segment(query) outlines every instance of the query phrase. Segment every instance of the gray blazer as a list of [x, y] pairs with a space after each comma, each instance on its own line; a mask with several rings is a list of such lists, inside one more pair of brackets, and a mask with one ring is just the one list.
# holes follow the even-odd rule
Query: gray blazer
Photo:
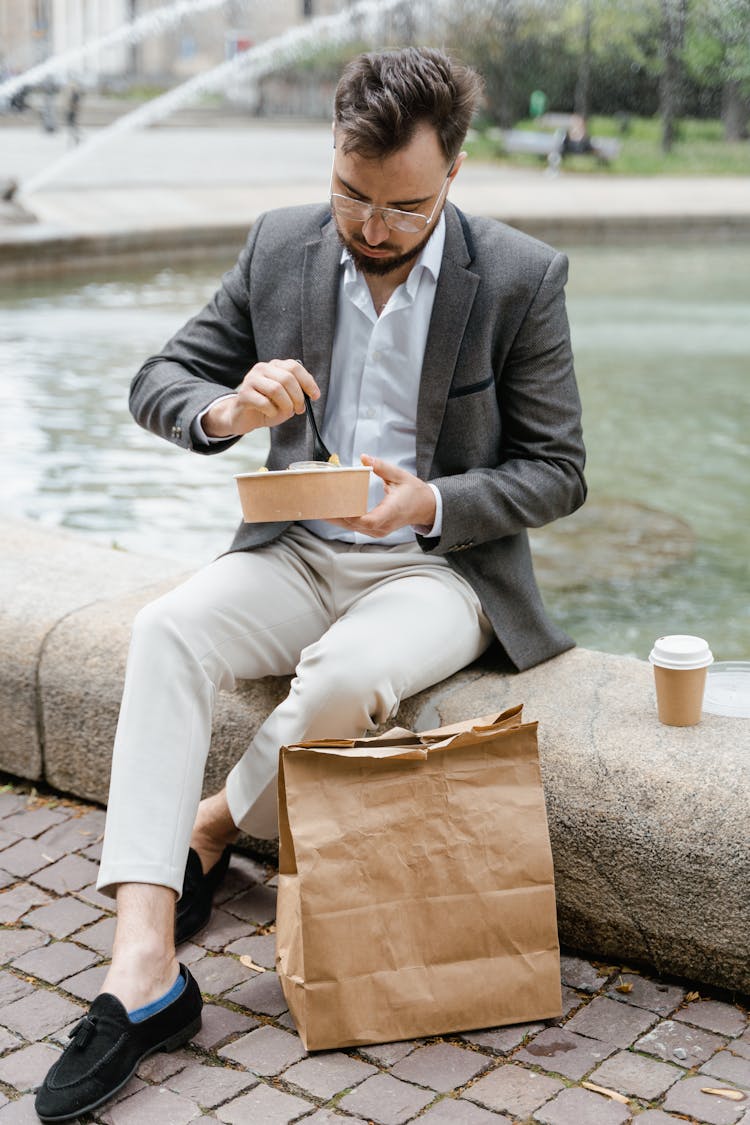
[[[443, 530], [439, 540], [418, 538], [422, 550], [444, 556], [475, 588], [507, 659], [520, 671], [572, 647], [573, 641], [548, 619], [535, 581], [526, 531], [573, 512], [586, 498], [579, 398], [575, 381], [563, 289], [567, 274], [567, 258], [545, 245], [496, 221], [466, 216], [447, 203], [445, 245], [421, 376], [417, 421], [417, 474], [437, 485], [443, 500]], [[131, 409], [138, 423], [179, 445], [213, 455], [238, 440], [194, 447], [190, 427], [197, 414], [228, 388], [235, 388], [255, 361], [299, 357], [322, 389], [314, 411], [323, 419], [334, 331], [341, 246], [327, 207], [309, 206], [272, 211], [257, 220], [235, 267], [225, 275], [213, 300], [142, 367], [131, 385]], [[311, 439], [304, 414], [272, 429], [268, 468], [279, 469], [312, 456]], [[286, 523], [241, 524], [230, 550], [250, 550], [281, 535]]]

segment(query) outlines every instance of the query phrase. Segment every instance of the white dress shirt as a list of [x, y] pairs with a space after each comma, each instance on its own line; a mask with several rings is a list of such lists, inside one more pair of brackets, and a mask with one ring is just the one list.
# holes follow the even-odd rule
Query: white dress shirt
[[[360, 465], [360, 454], [365, 453], [398, 466], [416, 475], [416, 419], [420, 377], [445, 240], [445, 221], [443, 213], [406, 279], [393, 293], [378, 317], [367, 283], [347, 250], [342, 249], [336, 322], [325, 414], [320, 432], [327, 447], [338, 454], [342, 465]], [[415, 529], [407, 526], [378, 539], [339, 527], [326, 520], [299, 521], [318, 537], [363, 544], [376, 542], [385, 546], [415, 540]], [[432, 528], [417, 528], [422, 535], [440, 536], [442, 521], [442, 503], [439, 491], [430, 484], [436, 499], [436, 516]], [[385, 495], [382, 480], [372, 473], [367, 509], [374, 507]], [[198, 436], [208, 442], [198, 418], [194, 424]]]

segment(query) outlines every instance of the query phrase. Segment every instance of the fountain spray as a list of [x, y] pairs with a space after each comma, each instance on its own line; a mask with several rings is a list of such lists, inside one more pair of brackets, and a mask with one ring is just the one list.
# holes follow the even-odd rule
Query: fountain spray
[[370, 33], [377, 25], [380, 18], [402, 6], [410, 0], [358, 0], [344, 11], [333, 15], [323, 15], [254, 47], [184, 82], [175, 88], [119, 118], [100, 133], [93, 136], [23, 183], [18, 194], [27, 197], [83, 156], [104, 146], [125, 132], [157, 122], [206, 92], [223, 88], [229, 78], [241, 74], [255, 79], [291, 61], [312, 44], [323, 41], [344, 43], [355, 36]]

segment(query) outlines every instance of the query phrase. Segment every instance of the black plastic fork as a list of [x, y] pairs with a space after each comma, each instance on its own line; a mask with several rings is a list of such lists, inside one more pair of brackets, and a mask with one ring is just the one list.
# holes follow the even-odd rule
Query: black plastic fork
[[314, 415], [311, 401], [308, 395], [303, 391], [307, 416], [313, 434], [313, 461], [329, 462], [331, 459], [331, 454], [322, 439], [317, 426]]

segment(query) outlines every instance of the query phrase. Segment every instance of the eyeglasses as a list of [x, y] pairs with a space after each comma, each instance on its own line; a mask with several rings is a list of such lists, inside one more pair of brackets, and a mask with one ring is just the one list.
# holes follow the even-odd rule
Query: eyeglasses
[[[331, 191], [330, 196], [331, 207], [338, 217], [351, 221], [364, 224], [377, 214], [390, 230], [396, 230], [406, 233], [416, 233], [425, 229], [433, 219], [449, 181], [453, 167], [452, 163], [442, 184], [434, 206], [429, 216], [419, 213], [384, 207], [378, 207], [342, 194]], [[332, 168], [331, 187], [333, 184], [333, 170]]]

